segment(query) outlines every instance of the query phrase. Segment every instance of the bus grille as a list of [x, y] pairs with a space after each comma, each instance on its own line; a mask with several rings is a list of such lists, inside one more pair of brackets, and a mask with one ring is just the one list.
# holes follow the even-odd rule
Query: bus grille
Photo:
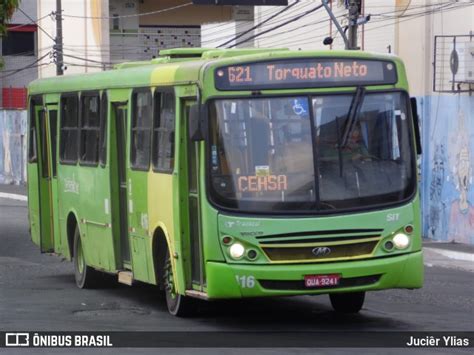
[[259, 237], [260, 246], [270, 260], [276, 262], [318, 262], [361, 258], [371, 256], [381, 238], [380, 234], [381, 230], [364, 230], [360, 235], [336, 235], [332, 230], [330, 235], [322, 235], [319, 237], [315, 237], [309, 233], [305, 235], [301, 234], [288, 237], [263, 236]]

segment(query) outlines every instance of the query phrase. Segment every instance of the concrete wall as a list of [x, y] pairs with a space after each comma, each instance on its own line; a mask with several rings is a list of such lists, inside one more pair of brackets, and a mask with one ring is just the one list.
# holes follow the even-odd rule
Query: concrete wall
[[474, 122], [473, 118], [474, 106], [474, 97], [467, 95], [443, 95], [427, 95], [420, 100], [423, 111], [423, 142], [424, 152], [422, 160], [422, 187], [421, 191], [423, 211], [423, 222], [425, 236], [439, 241], [453, 241], [474, 244], [474, 188], [473, 181], [474, 159]]
[[24, 184], [26, 181], [26, 149], [27, 145], [26, 136], [26, 129], [27, 115], [25, 110], [0, 110], [0, 184]]
[[[85, 0], [83, 1], [62, 1], [63, 15], [69, 15], [80, 16], [79, 18], [64, 16], [63, 23], [63, 33], [64, 61], [67, 67], [65, 71], [65, 75], [78, 73], [85, 73], [103, 70], [103, 66], [99, 63], [109, 62], [109, 21], [100, 19], [102, 17], [108, 17], [109, 0]], [[52, 39], [43, 32], [39, 30], [38, 35], [38, 56], [40, 57], [51, 51], [54, 43]], [[42, 17], [56, 10], [56, 0], [38, 0], [38, 17]], [[48, 16], [40, 21], [39, 23], [52, 38], [56, 37], [56, 22]], [[56, 67], [49, 57], [42, 62], [51, 64], [41, 67], [39, 71], [39, 77], [47, 77], [56, 75]]]

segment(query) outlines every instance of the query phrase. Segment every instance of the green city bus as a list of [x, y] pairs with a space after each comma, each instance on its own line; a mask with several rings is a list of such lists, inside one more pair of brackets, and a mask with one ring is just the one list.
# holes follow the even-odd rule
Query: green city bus
[[35, 80], [29, 87], [28, 158], [28, 201], [31, 238], [43, 252], [58, 254], [74, 262], [76, 285], [81, 288], [100, 287], [104, 273], [118, 274], [118, 281], [130, 285], [135, 281], [158, 285], [165, 293], [169, 313], [181, 317], [192, 313], [200, 300], [230, 299], [252, 297], [328, 294], [336, 312], [355, 313], [362, 308], [366, 291], [396, 288], [417, 289], [424, 283], [416, 157], [421, 152], [415, 99], [410, 99], [403, 61], [394, 56], [352, 51], [293, 51], [285, 49], [211, 49], [191, 48], [163, 50], [152, 61], [123, 63], [108, 71]]

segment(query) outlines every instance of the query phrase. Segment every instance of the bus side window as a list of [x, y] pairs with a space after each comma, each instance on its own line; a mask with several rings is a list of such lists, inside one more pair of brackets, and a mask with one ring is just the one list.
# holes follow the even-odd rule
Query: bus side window
[[63, 164], [76, 164], [78, 157], [78, 97], [76, 93], [72, 95], [66, 95], [61, 98], [61, 116], [60, 139], [60, 162]]
[[36, 122], [36, 118], [35, 107], [39, 104], [32, 98], [30, 102], [29, 121], [29, 130], [28, 153], [28, 163], [37, 163], [37, 153]]
[[100, 128], [99, 151], [99, 161], [101, 166], [104, 167], [106, 166], [107, 156], [107, 125], [108, 105], [108, 101], [107, 94], [104, 90], [101, 97], [100, 112]]
[[99, 158], [99, 145], [100, 123], [100, 111], [99, 102], [100, 102], [98, 93], [94, 94], [83, 94], [81, 98], [81, 111], [80, 134], [80, 161], [88, 165], [97, 165]]
[[152, 129], [152, 102], [151, 91], [140, 91], [134, 92], [133, 96], [131, 136], [131, 167], [135, 170], [148, 170], [150, 165], [151, 127]]
[[154, 112], [152, 161], [154, 171], [165, 172], [172, 172], [174, 167], [175, 123], [175, 97], [173, 91], [166, 91], [164, 92], [155, 92], [154, 102], [155, 108]]

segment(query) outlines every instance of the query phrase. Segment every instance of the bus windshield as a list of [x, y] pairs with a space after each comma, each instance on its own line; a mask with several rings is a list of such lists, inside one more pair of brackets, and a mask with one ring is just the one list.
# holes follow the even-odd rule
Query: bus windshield
[[284, 211], [291, 212], [332, 210], [336, 211], [370, 207], [399, 202], [411, 196], [415, 187], [414, 156], [406, 96], [400, 92], [384, 93], [366, 93], [360, 102], [360, 111], [348, 118], [354, 95], [350, 94], [239, 99], [222, 99], [213, 101], [210, 110], [210, 195], [212, 200], [220, 206], [252, 212], [265, 212]]

